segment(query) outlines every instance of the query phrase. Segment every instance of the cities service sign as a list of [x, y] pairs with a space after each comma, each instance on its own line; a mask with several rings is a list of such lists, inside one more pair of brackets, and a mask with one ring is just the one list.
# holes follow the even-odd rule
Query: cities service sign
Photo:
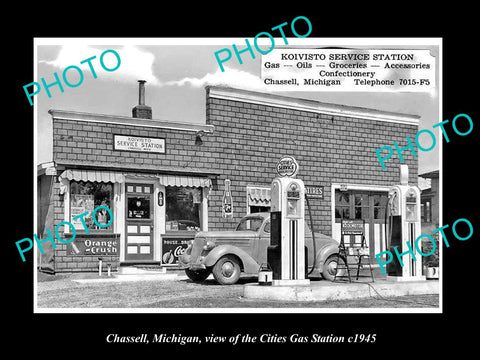
[[277, 174], [281, 177], [294, 177], [298, 172], [299, 167], [297, 161], [291, 156], [283, 156], [279, 161], [276, 166], [276, 170]]

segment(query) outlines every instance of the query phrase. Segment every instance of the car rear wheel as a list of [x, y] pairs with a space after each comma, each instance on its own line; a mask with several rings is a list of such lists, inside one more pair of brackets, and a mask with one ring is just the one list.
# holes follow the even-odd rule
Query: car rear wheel
[[329, 281], [333, 281], [335, 278], [335, 276], [340, 277], [345, 275], [346, 271], [347, 270], [342, 266], [341, 270], [337, 270], [338, 265], [338, 261], [340, 261], [342, 265], [346, 264], [345, 263], [344, 259], [335, 254], [330, 256], [329, 256], [324, 263], [323, 268], [322, 274], [323, 278]]
[[211, 271], [208, 269], [199, 270], [195, 270], [185, 269], [185, 272], [189, 279], [190, 278], [192, 281], [197, 282], [201, 282], [205, 280], [210, 275]]
[[227, 255], [222, 257], [217, 261], [212, 270], [214, 277], [217, 281], [219, 283], [223, 285], [228, 285], [235, 284], [238, 280], [240, 278], [241, 270], [239, 262], [237, 258], [231, 255]]

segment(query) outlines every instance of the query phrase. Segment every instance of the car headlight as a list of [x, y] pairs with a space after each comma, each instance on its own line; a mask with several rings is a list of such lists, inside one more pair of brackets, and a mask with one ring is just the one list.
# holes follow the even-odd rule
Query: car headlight
[[216, 245], [215, 244], [212, 240], [206, 240], [206, 242], [204, 246], [203, 247], [204, 250], [209, 250], [213, 249]]

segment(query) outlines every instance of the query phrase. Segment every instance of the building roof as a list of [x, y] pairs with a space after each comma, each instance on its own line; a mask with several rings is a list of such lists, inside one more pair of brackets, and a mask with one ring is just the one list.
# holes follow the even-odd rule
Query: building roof
[[439, 170], [436, 170], [432, 171], [417, 175], [423, 178], [428, 178], [430, 179], [435, 178], [439, 178]]
[[190, 123], [177, 122], [159, 119], [150, 119], [113, 115], [100, 114], [81, 112], [61, 110], [51, 109], [47, 112], [55, 119], [60, 119], [93, 122], [110, 123], [126, 125], [131, 125], [158, 128], [164, 128], [177, 130], [192, 131], [197, 132], [202, 131], [206, 133], [213, 133], [214, 129], [214, 125], [206, 125]]
[[418, 126], [420, 117], [419, 115], [414, 115], [380, 110], [360, 107], [335, 104], [320, 102], [315, 100], [305, 99], [274, 94], [253, 91], [221, 86], [206, 86], [207, 96], [222, 99], [232, 100], [279, 107], [311, 112], [341, 116], [407, 124]]

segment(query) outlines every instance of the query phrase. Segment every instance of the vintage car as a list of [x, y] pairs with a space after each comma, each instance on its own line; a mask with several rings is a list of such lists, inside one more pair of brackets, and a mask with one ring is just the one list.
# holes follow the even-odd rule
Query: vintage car
[[[261, 264], [267, 263], [267, 249], [270, 244], [270, 213], [256, 213], [247, 215], [241, 219], [234, 231], [211, 231], [199, 232], [183, 254], [179, 258], [179, 265], [183, 268], [190, 279], [196, 282], [202, 282], [212, 273], [218, 283], [227, 285], [236, 283], [240, 277], [241, 273], [257, 275]], [[332, 281], [337, 270], [338, 250], [338, 242], [331, 238], [319, 233], [314, 233], [315, 241], [316, 261], [314, 265], [314, 250], [312, 233], [305, 223], [305, 245], [308, 250], [307, 256], [308, 260], [307, 276], [317, 276], [321, 275], [326, 279]]]

